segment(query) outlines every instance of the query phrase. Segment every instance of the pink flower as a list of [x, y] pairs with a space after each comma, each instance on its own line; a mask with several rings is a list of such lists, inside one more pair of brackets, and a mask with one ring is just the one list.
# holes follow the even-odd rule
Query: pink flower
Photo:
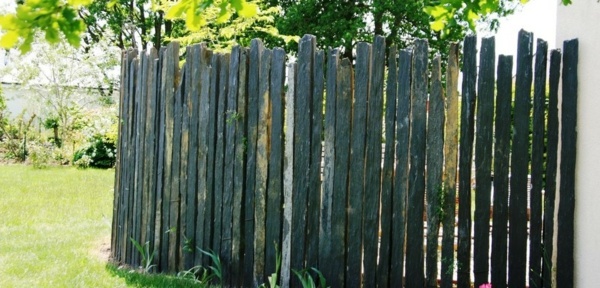
[[492, 285], [489, 283], [485, 283], [483, 284], [482, 284], [478, 287], [481, 288], [492, 288]]

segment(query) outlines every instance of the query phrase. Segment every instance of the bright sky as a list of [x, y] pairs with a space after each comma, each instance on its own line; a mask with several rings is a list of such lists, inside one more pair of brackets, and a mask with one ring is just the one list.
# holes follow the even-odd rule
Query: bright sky
[[[517, 47], [518, 30], [523, 29], [529, 32], [533, 32], [534, 39], [540, 38], [547, 41], [549, 49], [555, 49], [556, 28], [557, 0], [530, 0], [529, 2], [512, 15], [502, 20], [498, 32], [494, 34], [482, 32], [480, 36], [486, 37], [495, 35], [496, 41], [496, 54], [516, 55]], [[534, 40], [534, 50], [536, 42]]]

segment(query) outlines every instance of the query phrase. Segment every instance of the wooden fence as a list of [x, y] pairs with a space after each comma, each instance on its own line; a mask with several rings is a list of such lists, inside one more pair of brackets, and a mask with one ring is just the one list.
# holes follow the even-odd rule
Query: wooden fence
[[[195, 247], [216, 252], [222, 261], [225, 287], [258, 286], [276, 271], [277, 255], [282, 255], [280, 281], [283, 286], [299, 286], [290, 269], [318, 267], [332, 287], [453, 287], [468, 287], [489, 282], [495, 287], [549, 287], [554, 278], [558, 287], [573, 287], [573, 226], [576, 124], [578, 41], [566, 41], [562, 52], [548, 50], [546, 42], [538, 40], [534, 54], [532, 34], [521, 31], [513, 81], [513, 56], [495, 56], [494, 38], [482, 39], [477, 65], [476, 37], [465, 38], [460, 66], [458, 45], [451, 45], [444, 78], [439, 56], [429, 63], [427, 41], [417, 40], [410, 50], [386, 49], [384, 38], [376, 37], [373, 44], [358, 43], [355, 62], [340, 58], [338, 50], [318, 51], [313, 35], [301, 39], [296, 63], [286, 65], [286, 53], [280, 49], [267, 50], [259, 40], [252, 40], [250, 48], [234, 47], [229, 54], [215, 54], [201, 44], [185, 48], [183, 69], [178, 43], [172, 43], [158, 51], [124, 52], [122, 64], [119, 152], [115, 186], [112, 256], [115, 261], [139, 267], [143, 259], [131, 240], [147, 244], [157, 271], [174, 272], [212, 263]], [[458, 93], [459, 67], [462, 67], [462, 94]]]

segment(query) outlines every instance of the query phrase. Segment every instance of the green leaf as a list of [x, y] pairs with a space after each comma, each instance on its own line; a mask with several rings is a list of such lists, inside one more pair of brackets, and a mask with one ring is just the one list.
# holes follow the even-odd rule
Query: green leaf
[[188, 7], [188, 5], [187, 1], [184, 1], [182, 0], [175, 5], [170, 8], [167, 12], [165, 16], [165, 18], [170, 19], [174, 19], [180, 17], [183, 13]]
[[4, 34], [0, 40], [0, 47], [7, 49], [9, 49], [15, 46], [19, 38], [19, 34], [15, 31], [9, 31]]
[[258, 12], [258, 6], [254, 3], [247, 3], [246, 1], [242, 1], [242, 9], [236, 9], [238, 14], [243, 17], [247, 18], [254, 17]]
[[437, 20], [430, 23], [430, 25], [431, 29], [437, 32], [443, 30], [445, 26], [445, 21], [443, 20]]

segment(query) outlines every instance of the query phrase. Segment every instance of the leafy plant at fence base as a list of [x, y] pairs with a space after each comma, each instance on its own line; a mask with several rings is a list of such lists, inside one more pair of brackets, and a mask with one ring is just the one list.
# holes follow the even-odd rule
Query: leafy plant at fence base
[[[315, 268], [306, 268], [299, 271], [292, 268], [292, 272], [297, 276], [300, 281], [303, 288], [314, 288], [318, 287], [325, 288], [327, 287], [326, 280], [322, 273], [317, 269]], [[319, 285], [317, 286], [314, 278], [311, 274], [311, 271], [312, 272], [316, 273], [319, 281]]]
[[153, 263], [154, 256], [156, 255], [156, 248], [150, 254], [150, 243], [148, 242], [144, 243], [144, 245], [142, 245], [134, 239], [130, 237], [130, 241], [132, 242], [136, 249], [140, 254], [142, 258], [142, 266], [140, 267], [144, 273], [147, 273], [151, 271], [155, 266]]

